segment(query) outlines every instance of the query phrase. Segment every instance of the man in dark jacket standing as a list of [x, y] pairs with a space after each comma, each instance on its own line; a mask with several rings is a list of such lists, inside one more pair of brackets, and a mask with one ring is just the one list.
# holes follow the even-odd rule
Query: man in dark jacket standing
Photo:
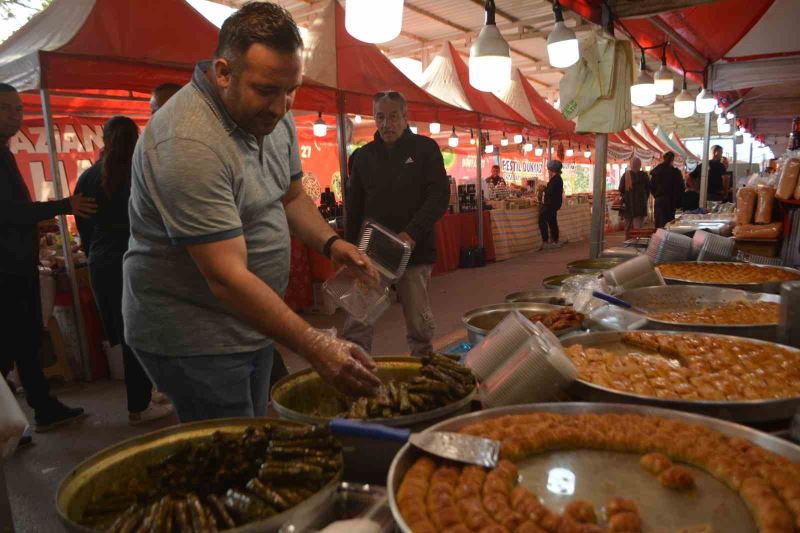
[[[449, 199], [449, 184], [440, 150], [435, 140], [412, 133], [408, 127], [406, 102], [402, 94], [393, 91], [376, 94], [373, 100], [374, 114], [377, 131], [373, 140], [353, 154], [353, 168], [348, 184], [346, 239], [357, 244], [364, 220], [372, 220], [385, 226], [396, 233], [412, 247], [412, 255], [407, 270], [397, 284], [398, 296], [403, 308], [407, 331], [407, 340], [412, 355], [424, 355], [431, 351], [435, 326], [428, 295], [428, 288], [432, 267], [436, 260], [435, 222], [444, 215]], [[373, 328], [348, 317], [343, 331], [344, 337], [371, 352]]]
[[0, 292], [9, 311], [0, 323], [0, 336], [5, 344], [0, 351], [0, 372], [5, 378], [15, 363], [29, 404], [34, 410], [37, 431], [45, 431], [83, 415], [83, 409], [68, 407], [50, 395], [48, 383], [43, 373], [40, 352], [41, 333], [43, 328], [38, 266], [38, 223], [62, 214], [90, 215], [97, 209], [94, 200], [77, 195], [59, 201], [33, 202], [8, 145], [9, 140], [20, 130], [23, 113], [22, 102], [15, 88], [6, 84], [0, 84]]
[[542, 205], [540, 206], [539, 223], [543, 243], [542, 249], [556, 248], [561, 246], [559, 239], [559, 229], [557, 219], [557, 212], [561, 208], [563, 200], [563, 180], [561, 176], [563, 165], [561, 161], [553, 160], [548, 163], [547, 167], [549, 175], [549, 179], [544, 194]]
[[680, 206], [684, 189], [684, 182], [680, 171], [672, 165], [675, 157], [673, 152], [669, 151], [663, 154], [663, 161], [652, 170], [650, 183], [651, 191], [655, 199], [654, 215], [656, 228], [662, 228], [675, 218], [675, 211]]

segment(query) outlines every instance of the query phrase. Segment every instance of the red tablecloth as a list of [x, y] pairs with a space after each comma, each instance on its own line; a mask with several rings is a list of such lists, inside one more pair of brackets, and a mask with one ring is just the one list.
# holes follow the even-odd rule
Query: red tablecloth
[[[460, 254], [461, 250], [476, 247], [478, 243], [477, 228], [477, 213], [461, 213], [445, 216], [437, 222], [435, 227], [437, 242], [437, 260], [433, 270], [434, 275], [456, 270], [459, 266]], [[495, 261], [495, 253], [491, 228], [491, 216], [489, 211], [485, 211], [483, 231], [484, 235], [484, 247], [487, 261]]]
[[313, 291], [311, 269], [309, 258], [309, 254], [312, 253], [309, 248], [296, 239], [291, 239], [291, 257], [289, 279], [287, 289], [285, 293], [284, 300], [289, 307], [296, 311], [305, 308], [311, 307], [313, 303]]

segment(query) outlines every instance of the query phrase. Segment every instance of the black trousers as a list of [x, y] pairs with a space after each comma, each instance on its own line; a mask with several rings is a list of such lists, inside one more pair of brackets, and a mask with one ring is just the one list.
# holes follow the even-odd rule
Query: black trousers
[[139, 413], [147, 408], [151, 400], [153, 386], [147, 374], [129, 346], [124, 342], [124, 325], [122, 313], [122, 301], [123, 285], [122, 262], [121, 258], [110, 262], [96, 263], [90, 264], [90, 278], [92, 289], [101, 317], [106, 337], [112, 346], [120, 344], [122, 349], [127, 397], [128, 411], [132, 413]]
[[36, 411], [46, 409], [51, 401], [49, 384], [43, 373], [40, 349], [43, 328], [39, 277], [38, 270], [32, 270], [30, 275], [20, 275], [0, 273], [0, 292], [4, 300], [4, 307], [9, 310], [4, 319], [0, 319], [0, 337], [2, 341], [0, 348], [0, 370], [5, 378], [15, 364], [22, 386], [25, 391], [27, 403]]
[[658, 228], [664, 228], [666, 224], [675, 219], [675, 209], [667, 198], [656, 198], [655, 201], [654, 211], [655, 227]]
[[541, 206], [540, 209], [539, 220], [538, 220], [542, 238], [544, 242], [551, 242], [555, 243], [559, 241], [559, 229], [557, 219], [557, 209], [545, 206]]

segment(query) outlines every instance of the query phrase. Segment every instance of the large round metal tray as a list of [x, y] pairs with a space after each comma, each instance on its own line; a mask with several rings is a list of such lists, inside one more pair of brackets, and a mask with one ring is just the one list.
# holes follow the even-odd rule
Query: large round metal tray
[[[482, 341], [485, 337], [506, 315], [512, 311], [528, 312], [533, 313], [548, 313], [564, 306], [539, 303], [504, 303], [485, 306], [468, 311], [462, 316], [462, 321], [467, 331], [469, 342], [475, 345]], [[473, 322], [492, 315], [502, 315], [491, 328], [483, 328], [474, 324]], [[564, 335], [578, 328], [568, 328], [555, 333], [558, 335]]]
[[[580, 399], [601, 402], [631, 403], [648, 405], [697, 413], [722, 419], [745, 423], [756, 423], [791, 419], [800, 404], [800, 396], [789, 398], [764, 400], [716, 401], [665, 399], [614, 390], [581, 380], [575, 380], [568, 389], [569, 394]], [[600, 332], [570, 337], [561, 343], [565, 347], [580, 344], [584, 346], [600, 346], [619, 342], [625, 332], [613, 332]], [[800, 364], [800, 349], [784, 346], [780, 347], [797, 354], [797, 364]], [[706, 334], [710, 336], [735, 340], [740, 338], [730, 335]], [[750, 342], [774, 345], [775, 343], [754, 339], [746, 339]], [[660, 333], [684, 334], [687, 332], [665, 331], [652, 331], [652, 333]]]
[[[347, 409], [348, 403], [334, 388], [323, 381], [315, 371], [309, 369], [288, 376], [280, 380], [273, 386], [271, 396], [273, 405], [280, 417], [291, 421], [312, 424], [323, 424]], [[395, 427], [414, 427], [425, 426], [467, 410], [475, 392], [461, 399], [445, 406], [425, 412], [388, 418], [369, 419], [369, 421]], [[401, 381], [408, 380], [418, 375], [422, 364], [421, 359], [410, 357], [377, 357], [373, 359], [378, 367], [377, 374], [384, 381], [395, 379]]]
[[[70, 518], [81, 515], [87, 504], [123, 479], [132, 477], [142, 470], [143, 465], [156, 463], [189, 442], [207, 439], [216, 431], [235, 433], [243, 432], [248, 426], [275, 424], [298, 426], [297, 423], [269, 418], [229, 418], [203, 421], [173, 426], [126, 440], [98, 452], [75, 467], [62, 481], [56, 493], [56, 507], [60, 519], [68, 531], [79, 533], [89, 533], [96, 531], [79, 524]], [[297, 513], [306, 513], [314, 509], [331, 496], [341, 477], [341, 469], [325, 487], [297, 506], [265, 520], [256, 521], [228, 531], [235, 533], [262, 533], [278, 531], [283, 524]]]
[[563, 274], [546, 277], [542, 282], [544, 289], [560, 289], [562, 285], [565, 280], [576, 275], [577, 274], [566, 273], [568, 274]]
[[506, 295], [505, 301], [509, 303], [541, 303], [553, 305], [570, 305], [571, 303], [566, 300], [559, 290], [555, 289], [533, 289], [531, 290], [516, 292]]
[[[752, 292], [734, 289], [697, 285], [673, 286], [646, 287], [628, 290], [617, 296], [648, 313], [657, 313], [698, 309], [714, 305], [740, 301], [780, 303], [780, 295]], [[654, 319], [646, 314], [647, 324], [641, 329], [650, 329], [701, 332], [725, 334], [771, 341], [777, 341], [777, 322], [765, 324], [706, 324], [686, 323]]]
[[[646, 531], [674, 531], [680, 527], [711, 523], [715, 532], [755, 533], [756, 529], [752, 516], [739, 496], [724, 484], [702, 471], [692, 468], [699, 488], [690, 495], [676, 494], [664, 489], [638, 466], [639, 455], [591, 450], [576, 450], [563, 452], [547, 452], [518, 463], [523, 485], [534, 491], [549, 508], [558, 511], [572, 498], [588, 499], [598, 508], [613, 496], [621, 496], [635, 499], [640, 508]], [[627, 413], [662, 417], [701, 425], [729, 436], [742, 438], [795, 462], [800, 462], [800, 448], [786, 441], [737, 424], [699, 415], [645, 406], [589, 403], [553, 403], [549, 404], [532, 404], [486, 410], [450, 419], [431, 427], [428, 431], [456, 431], [470, 424], [502, 416], [546, 412], [568, 415], [591, 413]], [[400, 513], [396, 499], [399, 486], [408, 470], [423, 452], [406, 443], [393, 459], [387, 479], [390, 507], [400, 530], [406, 533], [412, 532]], [[552, 476], [557, 486], [561, 473], [573, 476], [575, 493], [557, 494], [546, 488]]]
[[[696, 285], [714, 286], [733, 289], [737, 289], [761, 293], [780, 294], [780, 287], [783, 281], [748, 283], [705, 283], [682, 278], [670, 278], [663, 276], [666, 283], [672, 285], [681, 285], [685, 284]], [[796, 274], [800, 281], [800, 270], [787, 267], [765, 265], [761, 265], [750, 263], [745, 263], [754, 268], [773, 268], [782, 270]], [[719, 262], [699, 261], [697, 262], [672, 262], [663, 264], [707, 264], [712, 265], [717, 264]]]
[[612, 268], [627, 261], [633, 257], [607, 257], [603, 258], [578, 260], [567, 263], [568, 272], [576, 274], [581, 274], [599, 272]]

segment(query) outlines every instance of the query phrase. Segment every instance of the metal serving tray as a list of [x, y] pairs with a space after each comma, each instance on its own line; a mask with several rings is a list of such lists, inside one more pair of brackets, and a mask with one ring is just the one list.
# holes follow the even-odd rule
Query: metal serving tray
[[[295, 422], [318, 425], [326, 423], [337, 415], [346, 410], [348, 405], [344, 398], [334, 388], [323, 381], [315, 371], [309, 369], [284, 377], [273, 386], [271, 396], [273, 405], [280, 417]], [[417, 428], [426, 426], [467, 410], [474, 395], [474, 392], [457, 401], [442, 407], [425, 412], [388, 418], [371, 419], [368, 421], [395, 427]], [[406, 380], [418, 375], [422, 364], [421, 359], [412, 357], [378, 357], [373, 358], [378, 368], [377, 374], [384, 382], [391, 379]]]
[[[469, 342], [475, 345], [482, 341], [485, 336], [509, 313], [515, 310], [523, 313], [527, 312], [536, 313], [548, 313], [564, 306], [537, 303], [504, 303], [485, 306], [468, 311], [462, 316], [462, 321], [467, 331]], [[491, 315], [500, 315], [499, 319], [491, 328], [483, 328], [474, 324], [475, 321]], [[564, 335], [578, 328], [568, 328], [555, 333], [558, 335]]]
[[[72, 517], [78, 517], [93, 499], [103, 493], [123, 479], [136, 475], [145, 465], [157, 462], [189, 442], [209, 439], [214, 432], [240, 433], [250, 426], [271, 425], [301, 426], [297, 423], [264, 417], [260, 418], [234, 418], [209, 420], [173, 426], [126, 440], [98, 452], [75, 467], [62, 481], [56, 493], [56, 507], [60, 519], [68, 531], [79, 533], [89, 533], [95, 531], [76, 522]], [[302, 515], [317, 507], [331, 496], [342, 475], [341, 468], [331, 481], [322, 489], [300, 504], [284, 512], [264, 520], [256, 521], [228, 531], [232, 533], [268, 533], [278, 531], [282, 525], [296, 514]]]
[[516, 292], [506, 295], [505, 301], [509, 303], [541, 303], [553, 305], [571, 305], [560, 292], [560, 290], [554, 289], [533, 289], [531, 290]]
[[[733, 289], [739, 289], [754, 292], [776, 294], [780, 294], [780, 286], [784, 281], [750, 283], [741, 284], [733, 283], [707, 283], [695, 281], [683, 278], [671, 278], [664, 276], [666, 283], [670, 285], [685, 285], [683, 284], [714, 286]], [[750, 266], [757, 268], [776, 268], [794, 273], [800, 278], [800, 270], [787, 267], [772, 266], [747, 263]], [[719, 264], [719, 262], [673, 262], [669, 264]]]
[[[750, 292], [736, 289], [728, 289], [710, 286], [695, 285], [673, 286], [646, 287], [628, 290], [617, 296], [638, 308], [650, 313], [656, 313], [693, 310], [720, 304], [739, 301], [780, 303], [780, 295]], [[655, 319], [645, 314], [648, 323], [641, 328], [648, 329], [715, 333], [764, 340], [773, 342], [777, 340], [777, 322], [766, 324], [702, 324], [668, 321]]]
[[[611, 389], [578, 379], [572, 383], [567, 392], [574, 397], [590, 401], [642, 404], [697, 413], [722, 419], [745, 423], [756, 423], [791, 419], [800, 404], [800, 396], [790, 398], [761, 400], [717, 401], [666, 399], [640, 395]], [[577, 344], [589, 347], [596, 347], [620, 342], [625, 332], [597, 332], [573, 337], [564, 340], [562, 344], [565, 348]], [[800, 364], [800, 349], [780, 345], [782, 348], [797, 354], [797, 364]], [[709, 336], [731, 339], [739, 339], [731, 335], [703, 334]], [[775, 345], [775, 343], [747, 338], [748, 342]], [[664, 331], [651, 331], [655, 333], [687, 334], [686, 332]], [[641, 351], [641, 348], [631, 348], [631, 351]]]
[[573, 261], [567, 264], [567, 268], [570, 273], [581, 274], [600, 272], [614, 267], [636, 256], [627, 256], [625, 257], [606, 257], [594, 259], [586, 259]]
[[550, 276], [546, 278], [542, 281], [543, 287], [545, 289], [560, 289], [562, 285], [565, 280], [572, 277], [578, 274], [567, 273], [558, 275]]
[[[757, 531], [753, 518], [741, 498], [720, 481], [701, 470], [691, 467], [699, 488], [687, 494], [674, 493], [664, 488], [638, 465], [639, 455], [591, 450], [572, 450], [543, 453], [518, 463], [522, 484], [536, 493], [551, 510], [561, 511], [566, 503], [575, 498], [590, 500], [597, 509], [614, 495], [636, 499], [644, 524], [643, 531], [654, 533], [673, 532], [682, 527], [710, 524], [714, 531], [729, 533], [753, 533]], [[742, 438], [795, 462], [800, 462], [800, 448], [779, 438], [736, 424], [703, 416], [647, 406], [586, 403], [553, 403], [524, 405], [486, 410], [462, 416], [436, 424], [428, 431], [456, 431], [470, 424], [502, 416], [546, 412], [566, 415], [592, 413], [627, 413], [662, 417], [701, 425], [729, 436]], [[406, 533], [412, 532], [400, 514], [396, 496], [401, 482], [408, 470], [423, 452], [406, 443], [398, 452], [389, 470], [387, 484], [391, 509], [400, 530]]]

